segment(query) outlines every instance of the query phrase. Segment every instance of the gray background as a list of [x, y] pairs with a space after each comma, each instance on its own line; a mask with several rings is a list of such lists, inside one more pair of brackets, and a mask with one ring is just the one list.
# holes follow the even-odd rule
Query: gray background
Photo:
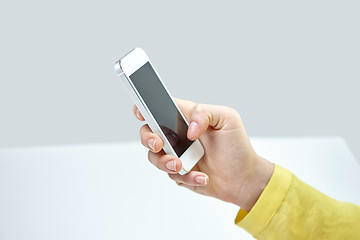
[[173, 95], [203, 103], [228, 105], [237, 109], [243, 118], [250, 136], [318, 136], [339, 135], [345, 138], [359, 160], [360, 154], [360, 131], [359, 94], [360, 64], [359, 1], [221, 1], [220, 5], [207, 1], [56, 1], [1, 1], [0, 8], [0, 148], [23, 146], [96, 142], [128, 141], [138, 139], [138, 129], [140, 125], [131, 114], [132, 102], [113, 70], [113, 63], [134, 47], [139, 46], [145, 49]]

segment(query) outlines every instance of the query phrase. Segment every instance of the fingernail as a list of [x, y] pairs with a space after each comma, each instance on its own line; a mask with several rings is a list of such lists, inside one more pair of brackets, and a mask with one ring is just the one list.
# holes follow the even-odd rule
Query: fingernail
[[176, 171], [176, 160], [170, 160], [172, 161], [168, 161], [166, 164], [166, 168], [172, 171]]
[[138, 119], [141, 119], [141, 115], [139, 109], [136, 110], [136, 115]]
[[156, 139], [152, 138], [148, 140], [148, 147], [153, 151], [155, 151], [155, 147]]
[[189, 126], [188, 133], [188, 138], [191, 139], [195, 138], [197, 136], [198, 132], [198, 124], [196, 122], [192, 121]]
[[199, 176], [195, 177], [195, 182], [201, 185], [206, 185], [207, 183], [207, 177], [203, 176]]

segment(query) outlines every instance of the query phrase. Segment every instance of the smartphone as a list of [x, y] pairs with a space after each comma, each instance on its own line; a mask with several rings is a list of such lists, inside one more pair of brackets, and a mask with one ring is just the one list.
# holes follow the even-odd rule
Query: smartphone
[[179, 174], [183, 175], [189, 172], [204, 154], [204, 150], [199, 140], [192, 141], [187, 138], [188, 123], [184, 117], [181, 111], [178, 107], [146, 54], [141, 48], [136, 48], [115, 63], [115, 70], [121, 79], [127, 91], [145, 119], [151, 130], [156, 134], [161, 137], [164, 143], [163, 149], [167, 154], [172, 155], [180, 159], [182, 163], [182, 168]]

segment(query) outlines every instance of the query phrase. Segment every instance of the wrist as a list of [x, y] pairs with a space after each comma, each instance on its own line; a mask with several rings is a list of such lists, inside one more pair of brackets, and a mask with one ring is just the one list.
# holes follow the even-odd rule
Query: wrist
[[274, 164], [259, 156], [256, 153], [254, 159], [252, 162], [252, 166], [246, 179], [242, 183], [238, 197], [234, 203], [240, 207], [247, 212], [249, 212], [255, 204], [267, 185], [273, 173], [274, 169]]

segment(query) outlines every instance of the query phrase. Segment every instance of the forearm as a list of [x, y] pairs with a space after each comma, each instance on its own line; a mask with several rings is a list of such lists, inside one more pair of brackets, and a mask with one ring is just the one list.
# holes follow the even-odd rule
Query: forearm
[[360, 207], [353, 204], [337, 201], [325, 195], [298, 179], [288, 171], [280, 167], [276, 166], [274, 173], [270, 180], [268, 185], [252, 209], [247, 215], [240, 210], [236, 223], [254, 236], [259, 239], [356, 239], [360, 234]]

